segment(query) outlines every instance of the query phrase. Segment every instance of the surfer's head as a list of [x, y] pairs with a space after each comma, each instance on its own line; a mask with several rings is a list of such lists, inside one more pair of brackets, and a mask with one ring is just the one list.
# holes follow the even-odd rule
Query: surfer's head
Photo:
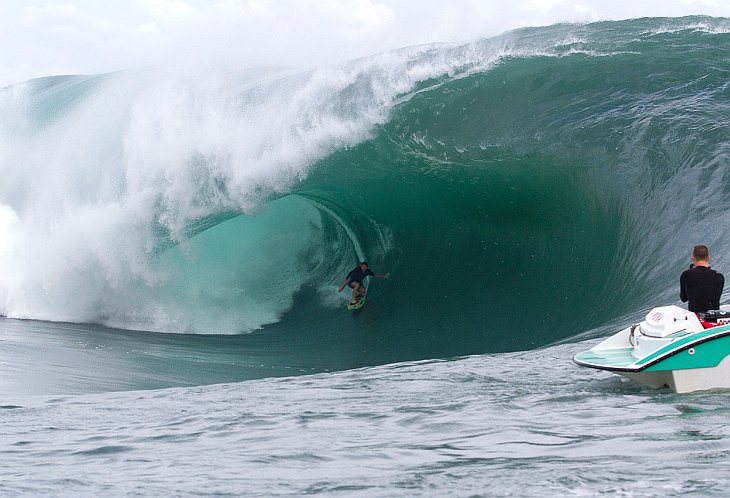
[[360, 267], [363, 269], [367, 269], [369, 266], [368, 262], [364, 261], [360, 263]]

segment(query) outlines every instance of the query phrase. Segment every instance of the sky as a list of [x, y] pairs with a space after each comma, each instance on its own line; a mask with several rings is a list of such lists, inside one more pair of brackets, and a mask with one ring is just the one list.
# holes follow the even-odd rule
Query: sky
[[94, 74], [141, 66], [189, 61], [220, 61], [249, 66], [310, 66], [327, 64], [372, 54], [395, 48], [433, 42], [465, 42], [496, 35], [517, 27], [550, 25], [559, 22], [578, 22], [646, 17], [675, 17], [687, 15], [730, 17], [730, 0], [341, 0], [0, 0], [0, 87], [37, 77], [61, 74]]

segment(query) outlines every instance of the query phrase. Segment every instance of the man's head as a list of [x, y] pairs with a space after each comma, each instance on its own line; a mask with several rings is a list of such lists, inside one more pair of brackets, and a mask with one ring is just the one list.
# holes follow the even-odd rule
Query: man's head
[[696, 262], [705, 262], [709, 261], [709, 252], [708, 248], [704, 245], [697, 245], [693, 247], [692, 259]]
[[369, 268], [368, 262], [364, 261], [360, 263], [360, 265], [361, 269], [366, 270]]

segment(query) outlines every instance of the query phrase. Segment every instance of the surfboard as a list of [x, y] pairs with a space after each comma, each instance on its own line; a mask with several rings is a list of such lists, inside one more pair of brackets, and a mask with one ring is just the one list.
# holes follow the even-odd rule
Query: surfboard
[[349, 310], [356, 310], [362, 308], [364, 304], [366, 295], [362, 297], [362, 298], [355, 303], [354, 304], [348, 303], [347, 308]]

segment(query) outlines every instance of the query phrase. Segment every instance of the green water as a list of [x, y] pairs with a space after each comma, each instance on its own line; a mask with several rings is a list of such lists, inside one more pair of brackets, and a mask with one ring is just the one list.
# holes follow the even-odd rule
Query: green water
[[[7, 180], [0, 197], [16, 214], [23, 250], [2, 261], [9, 283], [0, 293], [7, 316], [173, 333], [184, 342], [186, 334], [233, 335], [233, 350], [277, 368], [321, 371], [408, 360], [531, 349], [570, 337], [653, 306], [677, 302], [677, 279], [695, 242], [710, 245], [715, 266], [725, 267], [730, 114], [727, 21], [686, 17], [524, 29], [464, 46], [438, 45], [391, 54], [397, 63], [364, 60], [330, 70], [258, 79], [240, 74], [214, 95], [186, 80], [168, 82], [126, 73], [94, 78], [56, 78], [33, 83], [24, 98], [3, 93], [8, 157], [25, 154], [26, 174], [4, 159]], [[379, 273], [391, 272], [392, 279], [371, 281], [367, 305], [357, 313], [346, 312], [347, 295], [336, 288], [362, 257]], [[68, 129], [81, 138], [96, 130], [99, 140], [57, 147], [59, 131]], [[122, 100], [105, 100], [110, 91]]]

